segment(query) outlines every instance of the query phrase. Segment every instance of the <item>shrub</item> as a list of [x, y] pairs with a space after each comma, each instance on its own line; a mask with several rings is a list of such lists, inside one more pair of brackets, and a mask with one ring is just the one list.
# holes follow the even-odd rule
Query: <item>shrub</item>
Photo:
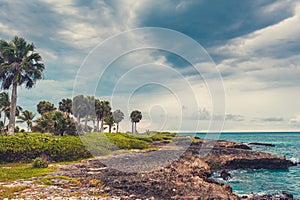
[[33, 163], [33, 167], [36, 168], [47, 168], [48, 167], [48, 163], [44, 160], [42, 158], [38, 157], [39, 158], [34, 159]]
[[49, 160], [57, 162], [64, 161], [72, 161], [91, 157], [91, 154], [86, 150], [79, 137], [73, 136], [63, 136], [59, 137], [48, 134], [32, 133], [28, 134], [24, 133], [25, 134], [20, 133], [13, 136], [0, 136], [0, 153], [1, 163], [14, 162], [30, 162], [34, 159], [41, 156], [45, 155]]

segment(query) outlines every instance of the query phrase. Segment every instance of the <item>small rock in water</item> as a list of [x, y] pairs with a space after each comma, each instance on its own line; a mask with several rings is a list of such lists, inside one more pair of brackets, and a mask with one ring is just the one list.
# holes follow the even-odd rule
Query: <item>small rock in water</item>
[[229, 180], [227, 179], [231, 178], [231, 174], [225, 170], [223, 170], [222, 172], [221, 170], [220, 177], [224, 180]]

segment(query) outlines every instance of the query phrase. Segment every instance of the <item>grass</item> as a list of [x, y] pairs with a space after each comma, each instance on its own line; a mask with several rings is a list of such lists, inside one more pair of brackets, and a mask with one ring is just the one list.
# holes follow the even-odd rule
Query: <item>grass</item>
[[56, 170], [55, 167], [41, 168], [34, 168], [33, 169], [32, 164], [17, 163], [10, 163], [8, 164], [1, 164], [0, 167], [0, 181], [12, 181], [20, 179], [29, 179], [32, 177], [44, 176], [45, 175]]
[[15, 198], [16, 194], [14, 193], [20, 192], [28, 188], [27, 186], [16, 186], [10, 187], [0, 186], [0, 198], [9, 198], [7, 199]]
[[40, 179], [35, 181], [35, 183], [39, 184], [50, 185], [55, 185], [54, 179], [55, 180], [66, 180], [68, 185], [70, 184], [74, 184], [78, 185], [80, 184], [80, 180], [76, 178], [73, 178], [65, 176], [48, 176], [44, 177]]

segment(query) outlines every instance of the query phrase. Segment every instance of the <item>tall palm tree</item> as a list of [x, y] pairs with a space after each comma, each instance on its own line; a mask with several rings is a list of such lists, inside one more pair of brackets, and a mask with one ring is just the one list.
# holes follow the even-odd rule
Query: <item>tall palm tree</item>
[[101, 119], [101, 125], [100, 132], [103, 132], [104, 130], [104, 118], [107, 116], [111, 115], [111, 107], [109, 101], [101, 101], [97, 99], [96, 98], [95, 104], [95, 108], [97, 120], [97, 132], [99, 129], [99, 122]]
[[139, 123], [142, 118], [142, 115], [140, 111], [136, 110], [135, 110], [131, 112], [130, 117], [132, 124], [132, 132], [133, 134], [137, 132], [136, 127], [136, 123]]
[[111, 133], [111, 129], [113, 126], [115, 122], [113, 116], [111, 115], [107, 116], [104, 118], [104, 120], [105, 124], [109, 126], [109, 133]]
[[35, 114], [33, 112], [26, 110], [25, 111], [24, 110], [20, 116], [18, 116], [19, 121], [18, 119], [17, 123], [22, 123], [26, 122], [27, 124], [27, 131], [30, 132], [32, 128], [33, 123], [32, 123], [35, 116]]
[[124, 118], [124, 114], [121, 110], [117, 110], [113, 112], [112, 115], [117, 126], [116, 130], [117, 134], [119, 130], [119, 124]]
[[59, 110], [66, 113], [70, 114], [74, 114], [72, 112], [72, 100], [68, 98], [64, 99], [62, 99], [59, 103]]
[[17, 102], [17, 86], [25, 85], [28, 89], [32, 88], [35, 84], [37, 80], [42, 79], [43, 71], [46, 68], [42, 62], [42, 58], [39, 53], [36, 52], [34, 44], [30, 44], [23, 38], [15, 36], [11, 42], [7, 42], [4, 40], [0, 40], [0, 79], [2, 82], [1, 88], [7, 90], [12, 87], [11, 102], [10, 110], [9, 127], [8, 134], [13, 136], [15, 125], [15, 117]]

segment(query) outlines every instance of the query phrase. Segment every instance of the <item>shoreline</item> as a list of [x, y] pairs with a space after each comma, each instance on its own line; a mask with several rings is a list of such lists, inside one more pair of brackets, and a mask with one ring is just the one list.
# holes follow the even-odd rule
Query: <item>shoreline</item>
[[[62, 165], [57, 172], [50, 173], [54, 180], [58, 177], [67, 177], [84, 182], [79, 187], [74, 184], [70, 187], [66, 187], [62, 180], [57, 179], [53, 186], [40, 187], [44, 184], [34, 186], [35, 195], [52, 195], [57, 192], [61, 197], [66, 196], [70, 199], [76, 199], [76, 194], [80, 193], [83, 199], [92, 197], [97, 199], [105, 199], [108, 194], [110, 198], [121, 199], [134, 199], [138, 198], [143, 199], [183, 199], [188, 197], [193, 198], [238, 199], [243, 198], [234, 194], [231, 187], [226, 184], [221, 184], [211, 177], [212, 173], [217, 170], [252, 169], [266, 168], [267, 169], [286, 169], [294, 164], [292, 162], [283, 157], [261, 152], [254, 152], [245, 145], [241, 143], [220, 140], [216, 144], [213, 150], [204, 158], [200, 158], [198, 154], [202, 144], [201, 139], [196, 139], [182, 156], [177, 160], [164, 167], [148, 172], [142, 166], [144, 163], [146, 166], [157, 165], [157, 160], [151, 163], [151, 151], [147, 152], [133, 152], [107, 156], [85, 160], [74, 164]], [[126, 167], [137, 170], [136, 167], [140, 167], [141, 173], [136, 173], [132, 171], [123, 172], [108, 166], [115, 163], [122, 164]], [[161, 151], [167, 155], [162, 157], [164, 158], [171, 155], [175, 150], [168, 149]], [[102, 183], [97, 186], [90, 183], [98, 179]], [[30, 198], [30, 191], [24, 191], [20, 195], [24, 195]], [[247, 199], [256, 199], [260, 196], [247, 197]], [[64, 193], [58, 192], [60, 187]], [[222, 158], [216, 160], [217, 157]], [[134, 161], [138, 161], [134, 165]], [[30, 187], [34, 185], [32, 182]]]

